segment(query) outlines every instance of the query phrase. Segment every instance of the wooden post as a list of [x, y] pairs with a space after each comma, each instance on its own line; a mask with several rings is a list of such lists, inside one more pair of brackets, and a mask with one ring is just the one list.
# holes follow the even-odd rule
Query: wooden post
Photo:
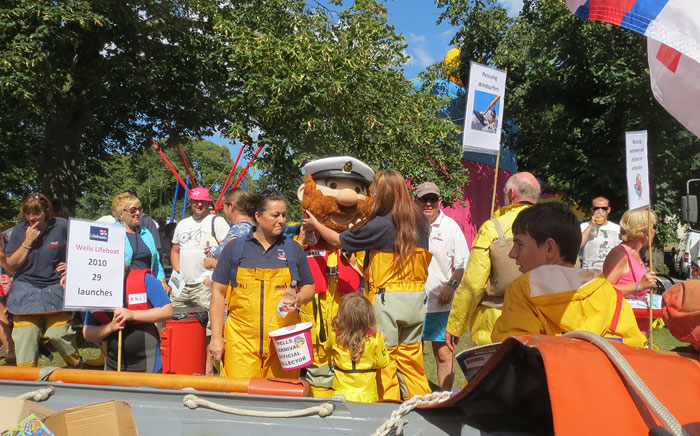
[[500, 159], [500, 146], [497, 154], [495, 170], [494, 181], [494, 186], [493, 188], [492, 199], [490, 217], [494, 218], [493, 217], [493, 215], [495, 211], [495, 203], [497, 188], [497, 183], [499, 167]]
[[[654, 287], [652, 287], [649, 292], [649, 327], [647, 336], [648, 340], [649, 348], [653, 350], [653, 293]], [[651, 205], [649, 205], [648, 222], [648, 243], [649, 263], [649, 267], [650, 271], [654, 270], [653, 260], [652, 237], [652, 229], [651, 218], [652, 210]]]
[[117, 367], [117, 372], [121, 371], [122, 351], [122, 330], [118, 330], [118, 346]]

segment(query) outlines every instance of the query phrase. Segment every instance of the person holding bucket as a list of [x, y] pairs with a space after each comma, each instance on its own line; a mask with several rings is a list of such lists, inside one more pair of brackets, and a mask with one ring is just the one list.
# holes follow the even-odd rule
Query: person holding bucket
[[328, 340], [323, 344], [325, 349], [330, 350], [335, 368], [335, 375], [332, 385], [335, 394], [341, 394], [349, 401], [370, 403], [378, 401], [377, 383], [376, 379], [377, 369], [386, 367], [389, 363], [389, 357], [387, 353], [383, 336], [377, 329], [376, 320], [371, 303], [361, 293], [349, 294], [341, 301], [337, 316], [333, 319], [332, 324], [333, 329], [329, 332]]
[[[227, 244], [214, 271], [210, 315], [212, 335], [209, 347], [212, 358], [216, 361], [224, 360], [221, 375], [229, 377], [246, 378], [274, 377], [281, 378], [299, 378], [299, 369], [284, 370], [268, 334], [282, 327], [298, 324], [300, 319], [296, 308], [310, 301], [314, 293], [314, 281], [303, 249], [298, 243], [282, 234], [286, 221], [286, 202], [284, 196], [267, 190], [253, 199], [254, 208], [255, 230], [244, 237], [237, 238]], [[287, 316], [278, 316], [277, 309], [281, 301], [284, 303], [281, 314]], [[224, 316], [226, 303], [228, 315]]]
[[399, 401], [431, 392], [424, 370], [422, 348], [422, 330], [426, 311], [424, 291], [431, 255], [428, 249], [428, 221], [413, 203], [403, 176], [395, 170], [387, 170], [375, 174], [374, 181], [376, 194], [370, 215], [354, 227], [339, 234], [320, 223], [308, 210], [303, 223], [307, 230], [316, 230], [329, 244], [342, 247], [349, 252], [369, 251], [364, 260], [370, 264], [364, 266], [365, 294], [373, 304], [379, 329], [385, 336], [391, 363], [385, 368], [380, 370], [381, 378], [379, 389], [380, 399]]

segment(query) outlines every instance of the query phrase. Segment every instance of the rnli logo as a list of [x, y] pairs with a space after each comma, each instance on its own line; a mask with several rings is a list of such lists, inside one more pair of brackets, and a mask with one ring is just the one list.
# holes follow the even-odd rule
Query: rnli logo
[[145, 293], [139, 293], [137, 294], [130, 294], [128, 297], [128, 304], [130, 305], [146, 303], [147, 301], [147, 294]]
[[277, 258], [280, 260], [286, 261], [286, 255], [283, 248], [279, 248], [277, 252]]
[[89, 240], [108, 242], [108, 229], [103, 227], [94, 226], [90, 226]]

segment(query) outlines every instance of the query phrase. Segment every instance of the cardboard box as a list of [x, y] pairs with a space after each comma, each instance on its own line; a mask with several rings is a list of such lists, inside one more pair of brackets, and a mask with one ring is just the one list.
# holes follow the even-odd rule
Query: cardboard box
[[57, 436], [137, 436], [136, 424], [129, 404], [123, 401], [112, 400], [83, 406], [65, 410], [61, 412], [55, 413], [43, 420], [44, 424]]
[[21, 400], [14, 398], [0, 397], [0, 428], [0, 434], [14, 427], [23, 420], [33, 413], [39, 419], [43, 421], [45, 418], [55, 413], [55, 411], [36, 403], [25, 400]]
[[3, 433], [3, 436], [54, 436], [35, 414], [31, 413], [28, 417], [21, 421], [18, 425], [11, 429], [7, 433]]

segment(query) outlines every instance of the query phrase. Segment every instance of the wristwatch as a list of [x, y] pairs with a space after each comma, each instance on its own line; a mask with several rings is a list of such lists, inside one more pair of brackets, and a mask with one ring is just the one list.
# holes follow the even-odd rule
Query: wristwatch
[[452, 279], [447, 282], [448, 285], [456, 291], [459, 285], [459, 284], [456, 280]]

